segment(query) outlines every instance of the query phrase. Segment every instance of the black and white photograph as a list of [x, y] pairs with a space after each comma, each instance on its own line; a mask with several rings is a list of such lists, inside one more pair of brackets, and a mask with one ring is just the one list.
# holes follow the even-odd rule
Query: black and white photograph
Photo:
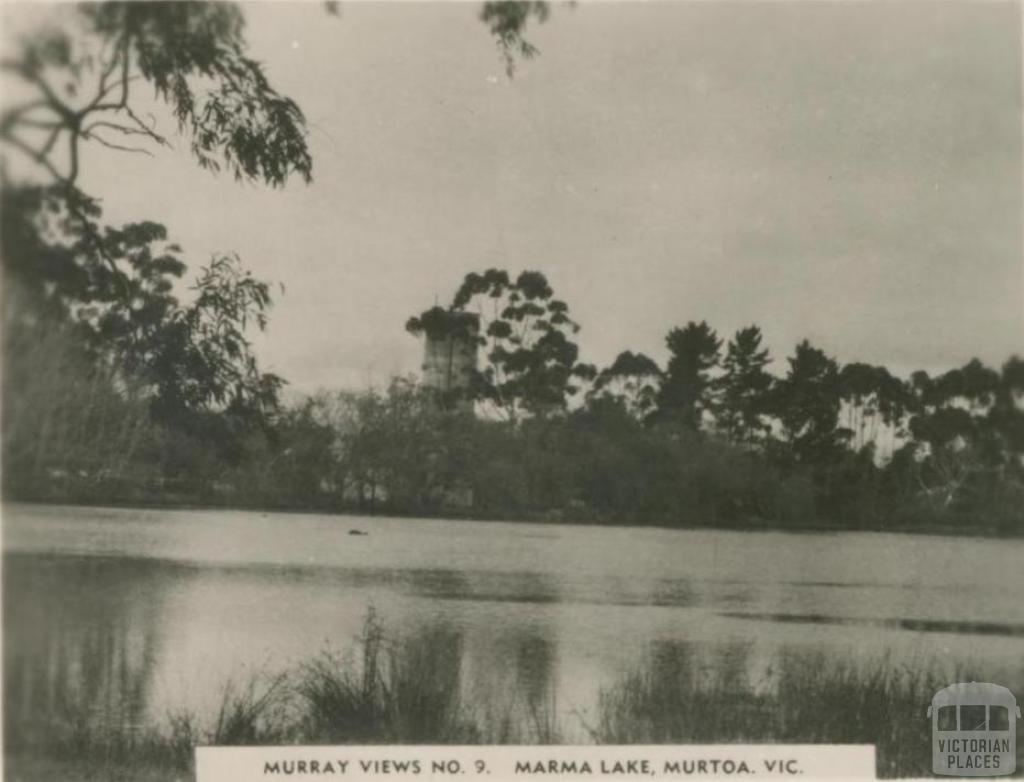
[[1024, 774], [1024, 437], [1024, 110], [1021, 0], [509, 0], [190, 2], [3, 2], [0, 6], [0, 324], [3, 779], [18, 782], [515, 781], [991, 777]]

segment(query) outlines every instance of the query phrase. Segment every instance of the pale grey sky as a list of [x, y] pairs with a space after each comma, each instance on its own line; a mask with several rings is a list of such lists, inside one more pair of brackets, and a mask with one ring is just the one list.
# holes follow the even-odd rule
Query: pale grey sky
[[198, 267], [216, 250], [236, 250], [257, 275], [285, 283], [259, 354], [298, 390], [385, 382], [390, 374], [418, 370], [421, 346], [402, 329], [408, 316], [451, 296], [465, 272], [493, 267], [542, 269], [581, 325], [582, 357], [601, 365], [626, 348], [664, 359], [663, 336], [673, 326], [705, 318], [725, 336], [746, 323], [760, 324], [774, 356], [782, 360], [804, 336], [844, 361], [880, 362], [902, 371], [952, 367], [976, 355], [994, 366], [1024, 347], [1024, 264], [1022, 258], [1020, 5], [994, 2], [585, 3], [554, 9], [550, 20], [529, 35], [542, 52], [510, 80], [474, 4], [347, 3], [339, 19], [325, 14], [322, 3], [247, 5], [250, 43], [276, 86], [299, 102], [310, 122], [315, 182], [275, 191], [211, 176], [190, 162], [185, 142], [153, 159], [100, 150], [88, 158], [83, 187], [102, 196], [111, 219], [160, 219]]

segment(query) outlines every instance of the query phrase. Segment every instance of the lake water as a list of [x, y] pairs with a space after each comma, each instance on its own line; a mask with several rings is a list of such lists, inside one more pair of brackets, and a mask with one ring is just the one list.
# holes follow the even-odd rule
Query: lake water
[[390, 636], [410, 636], [428, 627], [445, 627], [458, 634], [462, 686], [480, 693], [518, 688], [550, 700], [569, 727], [594, 711], [597, 693], [658, 648], [686, 648], [709, 670], [729, 664], [757, 687], [781, 653], [811, 651], [858, 663], [886, 656], [890, 665], [972, 664], [974, 672], [1024, 692], [1024, 541], [875, 533], [743, 532], [354, 517], [223, 511], [172, 511], [9, 505], [3, 508], [5, 697], [8, 721], [38, 716], [69, 698], [120, 704], [137, 719], [160, 719], [176, 709], [213, 710], [227, 682], [289, 669], [328, 648], [341, 656], [351, 651], [371, 605]]

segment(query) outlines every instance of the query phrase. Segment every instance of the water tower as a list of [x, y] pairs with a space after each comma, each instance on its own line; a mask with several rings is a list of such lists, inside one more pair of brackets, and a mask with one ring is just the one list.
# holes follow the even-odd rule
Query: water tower
[[422, 369], [424, 385], [436, 391], [446, 400], [458, 400], [458, 406], [472, 407], [469, 395], [470, 386], [477, 369], [477, 340], [479, 328], [479, 318], [476, 314], [448, 311], [437, 306], [410, 322], [408, 329], [414, 333], [422, 333], [425, 339]]

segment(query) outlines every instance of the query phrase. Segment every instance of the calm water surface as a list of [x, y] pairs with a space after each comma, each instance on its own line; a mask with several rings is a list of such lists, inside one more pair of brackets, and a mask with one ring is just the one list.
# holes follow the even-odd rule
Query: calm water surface
[[5, 686], [9, 720], [43, 711], [70, 697], [125, 704], [136, 719], [159, 719], [180, 708], [210, 712], [228, 683], [258, 673], [283, 671], [324, 650], [350, 654], [371, 605], [393, 637], [407, 636], [440, 625], [460, 635], [462, 686], [478, 694], [523, 689], [584, 722], [595, 706], [597, 692], [657, 649], [685, 648], [710, 670], [723, 665], [741, 668], [754, 686], [768, 679], [773, 659], [791, 651], [819, 652], [859, 664], [885, 656], [891, 665], [972, 664], [979, 674], [1021, 690], [1024, 675], [1024, 541], [869, 533], [808, 533], [697, 531], [216, 511], [166, 511], [7, 505], [3, 511]]

